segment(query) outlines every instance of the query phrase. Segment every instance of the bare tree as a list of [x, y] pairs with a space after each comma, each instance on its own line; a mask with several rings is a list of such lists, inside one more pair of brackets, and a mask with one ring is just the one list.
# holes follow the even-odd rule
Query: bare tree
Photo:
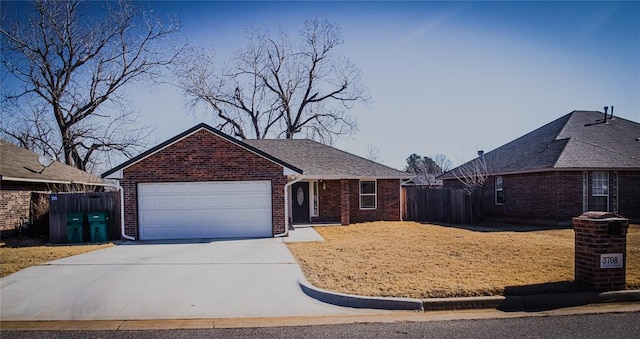
[[227, 67], [216, 68], [211, 51], [193, 48], [174, 69], [179, 79], [178, 84], [194, 105], [204, 104], [213, 110], [219, 128], [242, 139], [271, 137], [280, 138], [292, 138], [298, 134], [330, 144], [334, 137], [351, 133], [357, 129], [357, 123], [347, 112], [357, 103], [366, 103], [370, 96], [362, 84], [361, 71], [350, 60], [336, 56], [334, 50], [345, 41], [336, 23], [314, 19], [306, 21], [297, 42], [291, 41], [288, 35], [282, 31], [274, 37], [266, 28], [254, 29], [248, 32], [246, 45], [237, 51]]
[[2, 72], [3, 86], [2, 107], [6, 118], [0, 127], [2, 133], [15, 139], [23, 146], [49, 155], [79, 169], [86, 170], [98, 161], [98, 153], [119, 153], [129, 157], [134, 149], [143, 145], [147, 130], [135, 126], [136, 114], [128, 110], [122, 93], [125, 85], [138, 80], [153, 78], [162, 66], [169, 64], [176, 56], [178, 51], [169, 52], [161, 43], [179, 29], [178, 21], [155, 18], [129, 1], [106, 1], [101, 3], [76, 1], [56, 1], [36, 0], [27, 14], [28, 20], [3, 18], [0, 34], [2, 41]]
[[438, 175], [448, 171], [451, 170], [452, 162], [451, 160], [447, 158], [444, 154], [436, 154], [433, 158], [433, 160], [435, 164], [439, 169]]
[[476, 189], [482, 187], [489, 176], [487, 166], [484, 155], [480, 155], [480, 156], [458, 167], [452, 171], [457, 180], [463, 184], [465, 192], [469, 195], [472, 195]]
[[406, 160], [407, 164], [404, 171], [411, 173], [416, 174], [416, 181], [428, 185], [433, 185], [438, 183], [437, 176], [449, 170], [451, 166], [451, 162], [444, 154], [437, 154], [432, 158], [428, 156], [423, 157], [414, 153], [409, 156]]
[[378, 148], [376, 146], [369, 142], [367, 142], [367, 154], [366, 158], [369, 160], [374, 161], [378, 161], [380, 157], [380, 153]]

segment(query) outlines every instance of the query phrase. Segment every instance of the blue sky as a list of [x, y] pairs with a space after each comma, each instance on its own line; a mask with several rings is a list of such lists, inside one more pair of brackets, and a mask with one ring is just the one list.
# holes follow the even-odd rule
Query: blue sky
[[[366, 2], [269, 2], [159, 1], [151, 3], [157, 14], [177, 13], [184, 25], [180, 36], [195, 45], [203, 44], [212, 47], [221, 62], [243, 45], [244, 30], [254, 26], [263, 26], [275, 31], [281, 26], [294, 36], [305, 20], [314, 17], [336, 21], [341, 27], [345, 40], [338, 52], [354, 61], [364, 71], [364, 80], [373, 97], [369, 106], [356, 106], [350, 113], [359, 120], [359, 133], [336, 140], [336, 147], [364, 156], [370, 143], [379, 150], [379, 162], [402, 169], [409, 154], [431, 155], [442, 153], [458, 164], [475, 156], [477, 149], [489, 151], [575, 109], [598, 110], [614, 105], [616, 115], [640, 122], [640, 2]], [[145, 89], [129, 89], [128, 96], [134, 109], [140, 112], [146, 123], [157, 128], [150, 145], [163, 141], [203, 121], [215, 126], [213, 116], [203, 111], [193, 112], [177, 88], [163, 85]]]

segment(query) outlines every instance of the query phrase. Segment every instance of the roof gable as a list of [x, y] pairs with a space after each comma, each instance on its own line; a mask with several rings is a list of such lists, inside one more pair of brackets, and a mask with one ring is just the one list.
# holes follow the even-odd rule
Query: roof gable
[[0, 175], [4, 181], [13, 181], [47, 183], [70, 184], [97, 185], [104, 185], [103, 181], [99, 178], [91, 174], [55, 160], [50, 166], [45, 169], [39, 164], [38, 160], [39, 154], [15, 145], [0, 139]]
[[140, 161], [157, 153], [166, 148], [191, 135], [203, 129], [253, 153], [277, 164], [296, 173], [302, 174], [302, 170], [282, 160], [272, 156], [256, 148], [230, 136], [204, 123], [200, 123], [186, 131], [150, 149], [107, 171], [102, 174], [102, 178], [108, 178], [115, 174], [116, 174]]
[[[604, 113], [595, 111], [574, 111], [549, 123], [484, 155], [484, 159], [487, 165], [488, 172], [492, 174], [501, 174], [523, 172], [529, 172], [558, 169], [640, 169], [640, 142], [636, 139], [640, 137], [640, 124], [623, 118], [615, 117], [604, 122]], [[440, 176], [441, 180], [455, 178], [454, 173], [459, 167]]]

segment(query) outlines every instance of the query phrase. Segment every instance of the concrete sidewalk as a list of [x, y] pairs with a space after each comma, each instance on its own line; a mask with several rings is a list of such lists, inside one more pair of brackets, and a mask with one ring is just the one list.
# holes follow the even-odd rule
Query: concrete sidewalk
[[28, 268], [0, 280], [1, 305], [0, 314], [2, 321], [17, 320], [102, 320], [215, 318], [346, 315], [380, 312], [373, 310], [358, 310], [330, 305], [308, 297], [299, 289], [298, 280], [304, 276], [280, 237], [264, 239], [187, 242], [133, 242]]

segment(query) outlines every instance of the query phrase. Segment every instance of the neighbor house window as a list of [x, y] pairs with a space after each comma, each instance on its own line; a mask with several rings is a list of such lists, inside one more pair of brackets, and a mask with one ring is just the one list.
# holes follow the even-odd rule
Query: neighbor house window
[[319, 194], [318, 185], [318, 181], [314, 181], [312, 187], [312, 198], [313, 203], [312, 216], [318, 216], [319, 214], [319, 209], [318, 205], [319, 197], [318, 199]]
[[592, 172], [592, 188], [593, 206], [593, 210], [598, 211], [609, 211], [608, 205], [609, 206], [608, 200], [609, 198], [609, 177], [608, 172]]
[[376, 181], [360, 181], [360, 209], [376, 209], [377, 198], [376, 193], [377, 188]]
[[498, 205], [503, 205], [505, 200], [504, 198], [503, 183], [503, 177], [498, 175], [495, 179], [495, 204]]

